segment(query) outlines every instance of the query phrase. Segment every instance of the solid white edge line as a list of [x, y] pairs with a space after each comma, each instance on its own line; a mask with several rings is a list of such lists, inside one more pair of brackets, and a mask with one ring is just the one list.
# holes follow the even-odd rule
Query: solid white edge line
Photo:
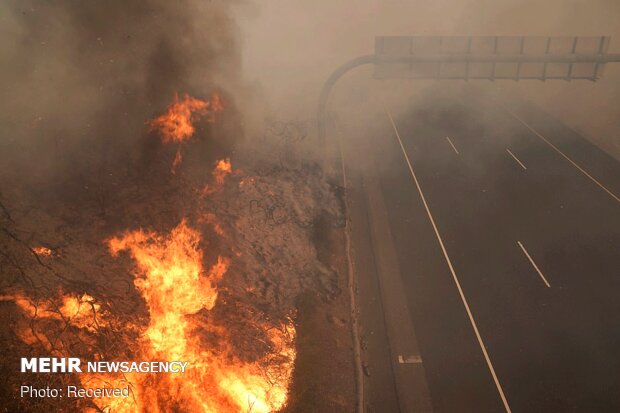
[[511, 410], [490, 358], [467, 301], [444, 244], [433, 217], [414, 171], [395, 124], [390, 112], [385, 110], [390, 120], [413, 179], [437, 238], [444, 256], [449, 268], [466, 311], [489, 370], [491, 374], [504, 406], [507, 413], [511, 413]]
[[456, 154], [460, 154], [459, 153], [457, 149], [451, 140], [447, 135], [446, 138], [447, 140], [454, 150]]
[[523, 245], [520, 241], [517, 241], [517, 243], [530, 262], [548, 288], [550, 288], [551, 287], [549, 283], [544, 275]]
[[421, 364], [422, 360], [420, 356], [409, 356], [403, 357], [403, 355], [399, 355], [398, 358], [399, 364]]
[[357, 286], [352, 254], [351, 225], [349, 214], [350, 209], [349, 204], [348, 178], [347, 177], [344, 153], [342, 147], [342, 141], [341, 137], [345, 137], [337, 122], [334, 122], [338, 131], [338, 138], [337, 142], [340, 158], [344, 192], [345, 207], [345, 226], [344, 230], [345, 236], [345, 244], [347, 259], [347, 279], [350, 303], [351, 330], [353, 345], [355, 375], [356, 387], [356, 413], [364, 413], [364, 378], [359, 330], [358, 317], [358, 306], [356, 298], [356, 290]]
[[618, 202], [620, 203], [620, 198], [613, 193], [602, 184], [593, 177], [586, 171], [558, 148], [549, 141], [541, 134], [523, 120], [511, 110], [503, 105], [501, 105], [507, 112], [521, 123], [533, 133], [542, 140], [546, 143], [568, 161], [581, 172], [602, 189], [606, 192]]
[[525, 170], [527, 170], [527, 169], [523, 163], [509, 150], [511, 149], [506, 148], [506, 150], [517, 163]]

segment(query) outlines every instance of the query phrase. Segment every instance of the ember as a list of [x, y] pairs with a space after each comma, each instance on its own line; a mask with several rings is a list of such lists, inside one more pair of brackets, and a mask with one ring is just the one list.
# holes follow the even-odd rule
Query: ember
[[176, 153], [175, 157], [171, 166], [171, 173], [175, 175], [177, 167], [181, 164], [183, 157], [182, 159], [182, 155], [180, 149], [178, 149]]
[[217, 161], [213, 174], [218, 185], [222, 185], [226, 176], [232, 172], [232, 166], [229, 158]]
[[44, 256], [49, 257], [53, 255], [53, 251], [47, 247], [39, 246], [37, 247], [32, 248], [32, 250], [36, 255], [40, 256]]

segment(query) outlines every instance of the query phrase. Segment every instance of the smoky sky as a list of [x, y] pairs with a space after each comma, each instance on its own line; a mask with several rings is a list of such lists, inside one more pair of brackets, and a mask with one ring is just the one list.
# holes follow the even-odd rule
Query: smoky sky
[[[266, 94], [272, 98], [275, 109], [295, 117], [315, 116], [316, 104], [321, 87], [332, 71], [350, 59], [373, 52], [375, 35], [402, 35], [461, 36], [465, 35], [540, 36], [612, 36], [610, 52], [617, 52], [620, 48], [620, 3], [616, 0], [333, 0], [306, 1], [270, 0], [261, 3], [255, 15], [241, 17], [241, 27], [244, 33], [244, 75], [259, 82]], [[618, 86], [620, 78], [620, 64], [609, 64], [604, 75], [596, 84], [585, 81], [566, 82], [562, 81], [534, 82], [496, 82], [492, 85], [475, 81], [480, 86], [492, 89], [505, 89], [526, 99], [531, 99], [571, 126], [614, 147], [620, 160], [620, 94]], [[341, 112], [363, 102], [374, 102], [390, 88], [390, 96], [403, 94], [403, 98], [420, 97], [428, 101], [429, 95], [419, 93], [427, 84], [421, 81], [373, 81], [371, 68], [361, 68], [344, 76], [334, 90], [331, 107]], [[368, 128], [366, 118], [351, 122]], [[379, 92], [363, 94], [373, 87]]]
[[229, 10], [238, 3], [234, 1], [197, 1], [139, 0], [45, 1], [13, 0], [0, 4], [0, 60], [2, 71], [0, 86], [3, 98], [0, 102], [0, 142], [1, 172], [27, 171], [31, 174], [44, 176], [62, 169], [69, 170], [96, 168], [122, 155], [144, 132], [146, 120], [165, 109], [175, 93], [188, 93], [206, 99], [214, 89], [223, 90], [239, 79], [240, 65], [239, 32]]

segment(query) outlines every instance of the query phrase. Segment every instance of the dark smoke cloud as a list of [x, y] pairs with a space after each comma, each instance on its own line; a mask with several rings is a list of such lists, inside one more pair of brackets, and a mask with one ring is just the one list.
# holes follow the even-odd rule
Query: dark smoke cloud
[[145, 121], [166, 107], [175, 92], [189, 93], [206, 99], [214, 88], [223, 92], [238, 83], [240, 68], [239, 32], [230, 14], [237, 1], [99, 0], [78, 1], [64, 0], [52, 1], [12, 0], [0, 3], [0, 25], [2, 32], [0, 43], [1, 88], [0, 114], [0, 175], [26, 175], [43, 179], [60, 174], [87, 174], [99, 168], [112, 168], [115, 161], [129, 154], [136, 142], [145, 132]]

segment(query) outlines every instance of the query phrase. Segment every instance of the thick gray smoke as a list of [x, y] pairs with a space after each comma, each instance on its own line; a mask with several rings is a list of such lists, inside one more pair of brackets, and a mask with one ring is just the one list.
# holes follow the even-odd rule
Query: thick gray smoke
[[230, 14], [237, 1], [97, 0], [82, 1], [62, 0], [52, 1], [12, 0], [0, 3], [0, 24], [2, 31], [0, 42], [1, 89], [0, 114], [0, 171], [5, 179], [14, 174], [20, 177], [28, 176], [42, 179], [116, 168], [115, 162], [129, 154], [146, 129], [145, 122], [165, 109], [175, 93], [189, 93], [200, 98], [208, 98], [213, 90], [221, 91], [230, 105], [232, 98], [226, 92], [238, 83], [240, 68], [239, 32]]
[[[274, 107], [300, 117], [313, 113], [322, 83], [337, 66], [354, 57], [372, 53], [374, 35], [535, 35], [539, 36], [586, 35], [612, 35], [611, 51], [620, 51], [620, 2], [613, 0], [389, 0], [356, 0], [291, 2], [287, 0], [271, 0], [261, 5], [258, 15], [241, 21], [242, 27], [248, 34], [244, 56], [247, 77], [258, 80], [273, 97]], [[586, 81], [576, 82], [498, 82], [494, 84], [476, 83], [492, 90], [504, 88], [534, 100], [563, 121], [598, 140], [607, 150], [614, 151], [620, 159], [620, 122], [618, 82], [620, 78], [620, 64], [608, 65], [604, 77], [596, 85]], [[347, 74], [338, 85], [333, 96], [333, 107], [341, 111], [364, 102], [372, 102], [391, 89], [407, 98], [423, 95], [419, 92], [427, 85], [423, 82], [372, 82], [370, 70], [361, 69], [356, 73]], [[370, 88], [375, 88], [378, 93], [369, 93]]]

